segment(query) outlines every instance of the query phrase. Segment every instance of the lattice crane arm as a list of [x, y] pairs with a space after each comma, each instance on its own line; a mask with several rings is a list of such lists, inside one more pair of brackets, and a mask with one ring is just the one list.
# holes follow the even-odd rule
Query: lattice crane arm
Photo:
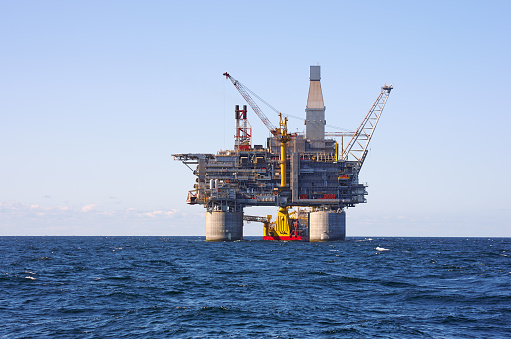
[[356, 133], [352, 132], [325, 132], [325, 137], [354, 137], [352, 136]]
[[261, 216], [257, 216], [243, 215], [243, 220], [248, 221], [258, 222], [265, 223], [270, 223], [272, 218], [272, 216], [271, 215], [267, 215], [266, 217]]
[[278, 130], [271, 122], [262, 111], [252, 98], [250, 94], [251, 94], [260, 100], [268, 106], [273, 110], [278, 113], [280, 112], [267, 103], [246, 87], [238, 81], [232, 77], [231, 77], [227, 72], [223, 74], [226, 78], [230, 80], [252, 109], [258, 116], [265, 125], [270, 131], [272, 134], [276, 134]]
[[367, 149], [377, 124], [382, 113], [393, 86], [394, 85], [385, 85], [381, 87], [381, 92], [373, 105], [354, 134], [347, 146], [343, 151], [342, 155], [342, 159], [346, 161], [355, 159], [358, 163], [357, 168], [359, 172], [367, 154]]

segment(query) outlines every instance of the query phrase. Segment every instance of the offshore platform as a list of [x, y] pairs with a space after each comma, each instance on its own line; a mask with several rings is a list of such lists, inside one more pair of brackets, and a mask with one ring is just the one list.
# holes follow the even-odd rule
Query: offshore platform
[[[196, 178], [193, 190], [188, 192], [187, 204], [203, 204], [206, 209], [206, 241], [234, 241], [243, 239], [243, 221], [254, 221], [263, 223], [263, 240], [282, 240], [321, 241], [344, 240], [346, 232], [346, 209], [360, 203], [365, 203], [366, 185], [359, 183], [359, 173], [368, 152], [368, 146], [393, 86], [383, 85], [376, 100], [358, 128], [355, 132], [325, 132], [325, 109], [320, 80], [320, 66], [310, 66], [310, 84], [306, 108], [304, 133], [289, 133], [287, 129], [287, 117], [261, 99], [257, 95], [227, 73], [222, 74], [230, 80], [248, 104], [271, 132], [265, 145], [252, 145], [252, 130], [247, 118], [247, 106], [235, 106], [235, 141], [233, 150], [220, 151], [216, 154], [173, 154], [175, 160], [179, 160], [192, 170]], [[272, 221], [272, 216], [256, 216], [244, 215], [244, 209], [251, 206], [273, 206], [278, 208], [277, 219]], [[254, 96], [279, 115], [279, 127], [274, 126], [255, 102]], [[334, 137], [341, 137], [340, 145]], [[344, 146], [344, 137], [350, 141]]]

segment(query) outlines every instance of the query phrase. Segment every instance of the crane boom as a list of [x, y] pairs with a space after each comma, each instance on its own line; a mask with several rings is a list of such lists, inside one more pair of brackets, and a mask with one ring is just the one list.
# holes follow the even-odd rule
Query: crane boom
[[249, 221], [253, 221], [263, 223], [264, 227], [264, 236], [268, 236], [273, 223], [271, 222], [272, 216], [273, 215], [268, 215], [265, 217], [260, 216], [256, 216], [244, 215], [242, 220]]
[[271, 215], [265, 216], [267, 217], [259, 216], [243, 215], [243, 220], [247, 221], [260, 222], [262, 223], [271, 222], [272, 215], [271, 217]]
[[325, 137], [354, 137], [352, 136], [356, 133], [352, 132], [325, 132]]
[[270, 131], [273, 135], [277, 133], [277, 129], [266, 116], [252, 98], [249, 93], [250, 93], [256, 97], [270, 107], [270, 108], [280, 114], [280, 112], [267, 103], [246, 87], [238, 81], [232, 77], [226, 72], [223, 75], [230, 80], [252, 109], [258, 116], [265, 125]]
[[354, 158], [358, 163], [357, 170], [360, 171], [367, 154], [367, 148], [380, 117], [393, 87], [392, 85], [385, 85], [381, 87], [381, 92], [359, 127], [351, 139], [346, 148], [343, 152], [342, 155], [343, 160], [347, 161]]

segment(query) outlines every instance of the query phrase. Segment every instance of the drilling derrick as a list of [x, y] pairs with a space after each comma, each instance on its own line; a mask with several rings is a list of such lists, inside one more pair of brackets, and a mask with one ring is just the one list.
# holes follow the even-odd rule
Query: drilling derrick
[[251, 138], [252, 130], [248, 122], [247, 115], [247, 106], [244, 104], [243, 109], [239, 110], [239, 105], [235, 105], [235, 150], [243, 150], [245, 151], [251, 149]]
[[[325, 108], [321, 87], [320, 66], [311, 66], [309, 91], [305, 111], [305, 133], [288, 133], [287, 116], [271, 106], [249, 89], [227, 73], [223, 74], [234, 86], [270, 132], [265, 145], [252, 145], [252, 129], [248, 121], [247, 106], [235, 105], [235, 136], [234, 149], [213, 154], [173, 154], [175, 160], [181, 161], [190, 168], [197, 178], [193, 190], [188, 192], [187, 203], [203, 205], [206, 209], [206, 241], [242, 240], [243, 236], [243, 221], [258, 221], [264, 224], [263, 240], [284, 240], [321, 241], [344, 240], [346, 232], [346, 209], [365, 202], [366, 186], [360, 183], [358, 176], [368, 151], [368, 146], [393, 86], [382, 86], [380, 94], [356, 131], [352, 133], [326, 132]], [[275, 222], [271, 222], [271, 217], [244, 216], [244, 208], [251, 206], [273, 206], [279, 210]], [[280, 127], [275, 127], [257, 104], [254, 97], [278, 114]], [[345, 148], [343, 137], [351, 137]], [[341, 146], [333, 137], [341, 137]], [[289, 213], [289, 209], [296, 209]]]

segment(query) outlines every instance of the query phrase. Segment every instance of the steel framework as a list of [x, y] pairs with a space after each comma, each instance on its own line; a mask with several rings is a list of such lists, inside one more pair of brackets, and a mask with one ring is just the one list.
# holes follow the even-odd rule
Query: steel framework
[[390, 93], [393, 88], [393, 85], [385, 85], [381, 87], [381, 92], [359, 127], [342, 153], [342, 159], [346, 161], [357, 161], [358, 165], [358, 172], [360, 170], [367, 154], [367, 148], [384, 108]]

